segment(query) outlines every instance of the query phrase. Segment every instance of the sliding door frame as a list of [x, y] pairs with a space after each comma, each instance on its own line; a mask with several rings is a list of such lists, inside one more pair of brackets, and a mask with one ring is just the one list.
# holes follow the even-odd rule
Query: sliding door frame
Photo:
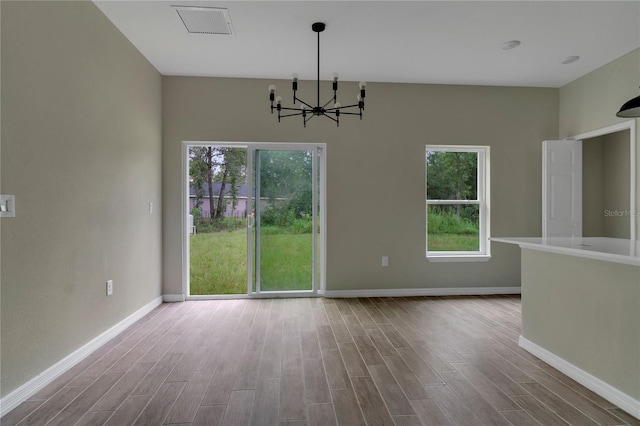
[[[182, 183], [181, 187], [182, 193], [181, 219], [182, 233], [182, 289], [186, 300], [291, 297], [307, 297], [322, 296], [325, 290], [326, 280], [326, 143], [278, 143], [256, 142], [200, 141], [182, 141], [182, 160], [181, 165]], [[275, 291], [261, 292], [257, 286], [257, 292], [253, 292], [252, 279], [255, 255], [249, 254], [255, 249], [250, 230], [247, 226], [247, 293], [230, 295], [191, 295], [189, 282], [190, 278], [190, 263], [188, 221], [190, 204], [189, 167], [189, 150], [190, 146], [208, 146], [238, 148], [243, 148], [247, 150], [247, 169], [252, 170], [255, 150], [304, 150], [313, 152], [312, 178], [314, 189], [312, 198], [313, 208], [313, 231], [312, 235], [313, 247], [313, 290], [297, 291]], [[248, 202], [253, 195], [253, 182], [248, 178], [247, 183], [247, 209], [251, 208]], [[320, 233], [316, 232], [318, 224], [320, 224]], [[320, 175], [318, 180], [318, 171]]]

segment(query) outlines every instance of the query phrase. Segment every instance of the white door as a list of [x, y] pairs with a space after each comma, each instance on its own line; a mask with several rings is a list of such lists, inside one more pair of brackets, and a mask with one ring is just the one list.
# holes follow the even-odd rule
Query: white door
[[543, 142], [543, 162], [542, 181], [543, 197], [542, 204], [543, 210], [542, 237], [582, 237], [582, 140], [549, 140]]

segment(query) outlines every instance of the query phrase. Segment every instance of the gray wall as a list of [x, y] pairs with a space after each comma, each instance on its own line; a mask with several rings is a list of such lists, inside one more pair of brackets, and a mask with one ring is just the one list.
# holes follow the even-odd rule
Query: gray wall
[[592, 237], [630, 238], [630, 218], [628, 212], [630, 208], [630, 195], [629, 130], [623, 131], [583, 140], [583, 236]]
[[[2, 219], [1, 322], [2, 396], [4, 396], [160, 295], [161, 289], [161, 76], [91, 2], [13, 2], [1, 1], [2, 78], [1, 175], [3, 193], [16, 195], [17, 217]], [[106, 279], [114, 279], [114, 296], [105, 297]], [[156, 206], [152, 215], [148, 211], [148, 202]]]
[[[274, 82], [285, 99], [289, 98], [290, 81], [180, 77], [163, 77], [163, 185], [164, 293], [181, 294], [181, 141], [319, 142], [327, 145], [327, 290], [518, 286], [520, 282], [519, 249], [503, 244], [492, 244], [493, 259], [485, 263], [430, 263], [425, 257], [425, 190], [424, 149], [426, 144], [458, 144], [489, 145], [491, 149], [491, 222], [493, 236], [540, 236], [541, 230], [541, 140], [558, 138], [558, 89], [368, 83], [366, 115], [362, 121], [344, 116], [339, 129], [330, 120], [314, 118], [305, 129], [298, 120], [291, 118], [279, 122], [269, 113], [267, 85]], [[356, 83], [343, 83], [338, 98], [351, 99], [358, 89]], [[300, 86], [299, 96], [313, 98], [314, 88], [309, 81]], [[381, 255], [389, 255], [390, 266], [384, 269], [380, 266]], [[328, 94], [330, 89], [325, 83], [321, 89]]]
[[[621, 105], [638, 94], [638, 75], [640, 75], [640, 48], [560, 88], [559, 109], [559, 134], [561, 138], [568, 137], [616, 124], [630, 119], [619, 118], [615, 116]], [[636, 133], [636, 170], [640, 164], [640, 138]], [[636, 172], [636, 201], [640, 200], [640, 173]], [[640, 233], [640, 214], [636, 218], [636, 230]]]

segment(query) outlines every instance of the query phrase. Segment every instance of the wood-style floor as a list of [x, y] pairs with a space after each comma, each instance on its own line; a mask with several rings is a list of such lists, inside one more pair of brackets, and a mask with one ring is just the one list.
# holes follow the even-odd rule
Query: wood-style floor
[[521, 321], [519, 297], [413, 297], [407, 298], [343, 299], [286, 299], [197, 301], [162, 305], [0, 420], [2, 425], [210, 425], [287, 425], [291, 426], [372, 425], [612, 425], [625, 424], [640, 425], [640, 422], [518, 347]]

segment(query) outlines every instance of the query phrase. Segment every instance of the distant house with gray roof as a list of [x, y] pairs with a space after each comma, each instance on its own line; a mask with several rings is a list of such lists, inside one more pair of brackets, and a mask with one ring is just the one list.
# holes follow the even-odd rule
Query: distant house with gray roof
[[[236, 197], [237, 202], [234, 210], [232, 201], [233, 201], [231, 193], [231, 184], [226, 184], [224, 196], [226, 207], [224, 217], [246, 217], [247, 211], [247, 186], [244, 184], [240, 185], [236, 185], [237, 196]], [[210, 198], [208, 185], [204, 184], [204, 195], [200, 203], [200, 216], [206, 218], [211, 217], [209, 198]], [[190, 207], [189, 212], [191, 213], [196, 206], [196, 188], [191, 185], [189, 198], [190, 202]], [[213, 183], [213, 196], [215, 205], [217, 205], [221, 187], [221, 183]]]

